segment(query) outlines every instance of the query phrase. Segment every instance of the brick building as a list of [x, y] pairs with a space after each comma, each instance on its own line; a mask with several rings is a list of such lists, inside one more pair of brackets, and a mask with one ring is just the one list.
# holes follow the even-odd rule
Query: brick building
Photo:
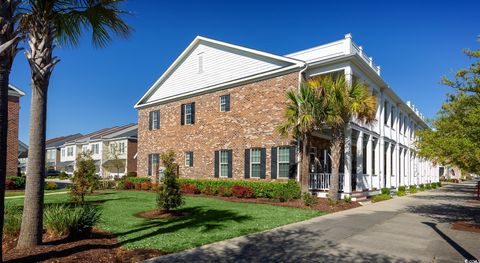
[[9, 176], [17, 175], [18, 171], [17, 168], [18, 164], [19, 146], [18, 147], [19, 141], [18, 137], [19, 129], [19, 121], [20, 97], [24, 96], [25, 93], [13, 85], [9, 85], [8, 95], [8, 124], [7, 147], [7, 164], [6, 175]]
[[[420, 112], [410, 102], [404, 103], [380, 76], [380, 67], [375, 65], [372, 58], [367, 56], [361, 47], [352, 42], [351, 34], [347, 34], [344, 39], [287, 55], [281, 56], [198, 36], [134, 106], [138, 109], [138, 176], [157, 177], [160, 165], [159, 155], [169, 149], [173, 149], [177, 154], [181, 177], [198, 178], [224, 178], [258, 180], [285, 180], [289, 178], [298, 178], [298, 147], [295, 139], [280, 137], [276, 129], [282, 121], [287, 101], [285, 92], [290, 89], [298, 89], [301, 82], [305, 79], [325, 74], [344, 74], [347, 80], [360, 79], [368, 83], [371, 91], [378, 98], [377, 121], [372, 127], [352, 120], [346, 133], [345, 147], [340, 170], [342, 192], [349, 195], [358, 192], [376, 194], [380, 188], [438, 181], [438, 167], [416, 155], [413, 140], [416, 130], [428, 128]], [[330, 162], [328, 157], [329, 133], [313, 133], [310, 154], [310, 189], [323, 197], [329, 188]]]

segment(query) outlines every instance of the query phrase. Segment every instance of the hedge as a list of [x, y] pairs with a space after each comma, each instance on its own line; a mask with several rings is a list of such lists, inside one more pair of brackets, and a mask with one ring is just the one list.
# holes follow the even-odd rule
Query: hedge
[[124, 177], [124, 181], [126, 182], [130, 182], [134, 184], [138, 183], [151, 182], [151, 178], [147, 177]]
[[6, 181], [12, 181], [11, 185], [11, 189], [9, 189], [8, 183], [7, 185], [7, 189], [9, 190], [14, 189], [24, 189], [25, 187], [25, 183], [26, 179], [25, 177], [17, 176], [7, 176], [6, 179]]
[[260, 181], [236, 180], [203, 179], [193, 179], [181, 178], [177, 181], [182, 185], [195, 185], [202, 193], [206, 187], [210, 191], [219, 192], [219, 189], [231, 188], [234, 186], [238, 186], [247, 187], [253, 190], [255, 197], [260, 198], [275, 198], [278, 192], [283, 192], [287, 190], [285, 186], [290, 186], [292, 192], [298, 192], [298, 197], [295, 193], [295, 198], [299, 198], [300, 192], [300, 188], [298, 184], [289, 183], [282, 182]]

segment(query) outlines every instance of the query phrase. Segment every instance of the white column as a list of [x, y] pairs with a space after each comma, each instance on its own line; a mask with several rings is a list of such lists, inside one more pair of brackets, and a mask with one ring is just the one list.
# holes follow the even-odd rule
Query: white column
[[366, 135], [370, 137], [368, 137], [367, 150], [366, 148], [367, 153], [366, 160], [366, 164], [367, 180], [369, 183], [369, 184], [368, 188], [371, 189], [373, 188], [373, 183], [372, 164], [372, 154], [373, 148], [372, 150], [373, 139], [371, 135]]
[[351, 156], [351, 127], [347, 127], [345, 131], [345, 135], [344, 154], [344, 184], [343, 191], [345, 194], [349, 194], [352, 192], [351, 181], [351, 173], [352, 169]]
[[394, 175], [392, 179], [393, 181], [392, 186], [396, 187], [396, 189], [399, 185], [399, 164], [398, 160], [399, 152], [399, 146], [398, 144], [394, 146], [394, 149], [392, 154], [393, 158], [393, 169]]
[[377, 168], [379, 179], [379, 188], [377, 189], [381, 189], [384, 185], [386, 185], [385, 179], [386, 175], [385, 166], [386, 159], [385, 158], [385, 151], [387, 150], [385, 147], [385, 142], [382, 136], [379, 140], [378, 143], [379, 148], [378, 155], [378, 161], [379, 159], [378, 166], [378, 171]]
[[391, 163], [392, 153], [392, 144], [390, 143], [389, 142], [386, 151], [386, 170], [387, 170], [385, 174], [386, 174], [386, 187], [389, 188], [392, 186], [391, 180], [391, 176], [392, 166], [391, 168], [392, 162]]
[[[365, 176], [363, 173], [363, 157], [364, 159], [363, 152], [363, 135], [364, 137], [363, 131], [359, 131], [357, 140], [356, 145], [356, 174], [357, 188], [362, 188], [360, 189], [355, 189], [358, 190], [362, 190], [369, 187], [366, 184]], [[361, 184], [357, 183], [361, 181]]]

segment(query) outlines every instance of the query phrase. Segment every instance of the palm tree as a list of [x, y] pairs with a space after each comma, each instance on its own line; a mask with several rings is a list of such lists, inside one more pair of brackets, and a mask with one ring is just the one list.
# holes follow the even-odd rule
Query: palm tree
[[301, 175], [300, 180], [302, 192], [308, 192], [309, 172], [309, 166], [308, 162], [309, 158], [310, 138], [313, 131], [317, 130], [323, 119], [324, 113], [324, 107], [321, 103], [323, 102], [318, 98], [322, 96], [314, 86], [310, 85], [310, 82], [303, 82], [299, 90], [295, 91], [291, 90], [287, 91], [286, 96], [288, 100], [288, 104], [285, 110], [284, 116], [285, 120], [276, 130], [283, 136], [287, 136], [291, 135], [294, 138], [301, 139], [301, 145], [300, 149], [301, 155]]
[[27, 176], [24, 207], [20, 234], [17, 247], [24, 248], [37, 245], [42, 242], [43, 202], [45, 167], [45, 144], [47, 97], [50, 77], [55, 64], [60, 61], [53, 56], [54, 40], [60, 44], [77, 46], [83, 32], [87, 30], [91, 31], [93, 44], [97, 47], [103, 47], [112, 40], [112, 33], [126, 38], [132, 29], [120, 18], [124, 13], [119, 6], [124, 0], [29, 0], [24, 3], [25, 12], [21, 21], [21, 26], [26, 33], [29, 49], [26, 54], [31, 69], [32, 87], [32, 92], [30, 120], [29, 156], [27, 166]]
[[[17, 9], [19, 2], [15, 0], [0, 0], [0, 227], [0, 241], [2, 241], [3, 235], [4, 211], [5, 184], [6, 174], [6, 166], [8, 122], [8, 91], [10, 70], [17, 52], [18, 52], [17, 45], [20, 38], [20, 33], [17, 29], [18, 22]], [[2, 259], [2, 252], [0, 249], [0, 262]]]
[[319, 98], [324, 99], [325, 113], [324, 124], [331, 129], [331, 137], [330, 146], [332, 166], [332, 171], [330, 179], [329, 196], [335, 203], [338, 199], [339, 183], [339, 167], [340, 163], [342, 146], [345, 140], [345, 131], [353, 117], [358, 121], [368, 124], [372, 124], [375, 120], [376, 108], [376, 98], [369, 94], [368, 86], [363, 82], [355, 81], [351, 82], [347, 81], [343, 75], [336, 77], [330, 75], [326, 75], [321, 77], [308, 80], [309, 86], [316, 87], [317, 90], [322, 90], [324, 96]]

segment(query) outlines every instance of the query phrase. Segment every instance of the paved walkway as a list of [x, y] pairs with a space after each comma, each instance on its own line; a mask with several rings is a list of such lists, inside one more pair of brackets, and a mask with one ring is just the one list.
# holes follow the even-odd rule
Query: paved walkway
[[147, 262], [433, 262], [464, 262], [464, 259], [480, 259], [480, 234], [454, 230], [450, 229], [450, 222], [457, 220], [474, 220], [480, 224], [480, 205], [465, 203], [469, 199], [473, 199], [474, 183], [445, 186], [439, 189], [408, 196], [336, 213], [289, 225], [268, 231], [219, 242], [178, 253], [152, 259]]
[[[45, 196], [50, 195], [56, 195], [69, 193], [67, 191], [63, 191], [61, 192], [56, 192], [46, 193], [44, 194]], [[22, 198], [26, 197], [23, 195], [19, 195], [21, 196], [13, 196], [5, 197], [5, 199], [13, 199]]]

